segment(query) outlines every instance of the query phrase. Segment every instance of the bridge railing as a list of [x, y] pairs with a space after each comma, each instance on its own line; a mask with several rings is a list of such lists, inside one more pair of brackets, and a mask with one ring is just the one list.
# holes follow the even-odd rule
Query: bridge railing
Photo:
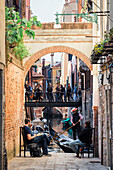
[[26, 92], [25, 95], [25, 102], [33, 102], [31, 101], [35, 102], [33, 101], [40, 102], [77, 102], [81, 100], [81, 96], [77, 96], [73, 93], [69, 93], [59, 92], [61, 93], [57, 92], [51, 92], [53, 93], [49, 92]]

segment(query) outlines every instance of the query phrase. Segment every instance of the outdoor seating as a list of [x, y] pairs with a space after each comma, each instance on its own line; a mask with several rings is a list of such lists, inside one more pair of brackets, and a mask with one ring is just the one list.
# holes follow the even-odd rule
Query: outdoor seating
[[40, 155], [41, 155], [41, 151], [40, 146], [36, 143], [27, 144], [25, 137], [24, 128], [25, 127], [20, 127], [20, 151], [19, 155], [21, 158], [21, 152], [24, 151], [24, 157], [26, 157], [26, 151], [29, 151], [30, 153], [31, 158], [32, 156], [36, 156], [33, 154], [33, 150], [36, 150], [37, 149], [38, 154], [37, 152], [37, 156]]
[[[84, 156], [84, 154], [87, 153], [88, 155], [88, 159], [90, 156], [90, 154], [93, 154], [93, 158], [94, 158], [94, 154], [95, 144], [95, 128], [91, 128], [90, 131], [91, 129], [92, 139], [92, 143], [89, 142], [89, 144], [79, 144], [78, 147], [78, 156], [80, 156], [80, 153], [83, 158]], [[89, 139], [89, 141], [90, 141], [90, 140]]]

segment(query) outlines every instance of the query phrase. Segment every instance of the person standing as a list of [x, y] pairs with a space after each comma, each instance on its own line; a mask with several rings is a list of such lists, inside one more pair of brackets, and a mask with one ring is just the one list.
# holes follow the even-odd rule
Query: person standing
[[77, 85], [75, 83], [74, 92], [74, 96], [73, 97], [75, 102], [77, 99]]
[[78, 93], [78, 100], [81, 100], [82, 96], [81, 88], [79, 86], [78, 90], [77, 95]]
[[[76, 126], [73, 126], [73, 139], [76, 140], [76, 136], [78, 136], [80, 132], [80, 120], [82, 120], [83, 119], [83, 116], [80, 113], [78, 113], [77, 108], [74, 108], [71, 110], [72, 111], [72, 115], [71, 115], [71, 123]], [[78, 122], [78, 123], [77, 123]], [[77, 123], [77, 124], [76, 123]], [[76, 124], [76, 125], [75, 124]]]
[[65, 83], [63, 88], [64, 96], [64, 101], [67, 102], [67, 88]]
[[67, 92], [68, 101], [70, 101], [71, 95], [71, 88], [70, 83], [68, 83]]
[[[63, 130], [65, 130], [72, 126], [71, 119], [71, 117], [70, 119], [66, 113], [65, 115], [65, 119], [62, 121], [63, 125]], [[68, 131], [68, 137], [71, 138], [72, 138], [72, 129], [71, 127]]]
[[25, 95], [25, 100], [28, 100], [29, 102], [30, 98], [31, 100], [30, 95], [32, 95], [32, 86], [31, 88], [30, 83], [27, 82], [25, 85], [26, 92]]
[[60, 100], [60, 84], [57, 84], [56, 91], [56, 102]]
[[40, 84], [38, 84], [36, 90], [36, 99], [39, 103], [43, 98], [42, 97], [42, 90]]
[[53, 102], [52, 101], [54, 102], [53, 93], [53, 88], [51, 83], [50, 82], [48, 88], [47, 86], [48, 98], [49, 102]]
[[60, 88], [60, 92], [61, 90], [60, 95], [60, 99], [62, 103], [63, 101], [64, 89], [63, 85], [61, 83]]

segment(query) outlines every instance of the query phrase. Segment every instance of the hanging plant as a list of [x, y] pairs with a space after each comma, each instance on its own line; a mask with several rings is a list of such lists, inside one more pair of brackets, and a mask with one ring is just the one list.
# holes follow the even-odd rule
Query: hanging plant
[[28, 22], [26, 18], [21, 19], [18, 12], [16, 12], [14, 8], [9, 8], [5, 7], [5, 16], [6, 38], [7, 48], [9, 52], [13, 53], [15, 52], [16, 57], [20, 58], [20, 59], [24, 58], [24, 53], [26, 58], [29, 54], [25, 46], [24, 47], [23, 38], [25, 33], [29, 38], [33, 38], [33, 40], [35, 36], [35, 32], [31, 29], [32, 25], [35, 25], [41, 27], [41, 25], [40, 21], [37, 21], [37, 17], [36, 16], [32, 17]]

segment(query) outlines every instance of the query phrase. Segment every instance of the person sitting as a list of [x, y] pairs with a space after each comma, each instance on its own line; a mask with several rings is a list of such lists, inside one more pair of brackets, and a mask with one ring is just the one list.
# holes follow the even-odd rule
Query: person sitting
[[78, 145], [81, 144], [79, 145], [84, 144], [89, 144], [87, 145], [91, 144], [92, 140], [91, 142], [92, 136], [91, 130], [90, 121], [86, 121], [85, 123], [85, 127], [79, 134], [78, 139], [73, 142], [70, 143], [70, 146], [77, 155], [78, 158]]
[[50, 141], [46, 134], [43, 133], [33, 134], [29, 126], [31, 125], [31, 122], [29, 118], [26, 118], [25, 121], [24, 129], [25, 135], [25, 137], [27, 144], [36, 143], [40, 145], [42, 147], [43, 151], [43, 155], [50, 156], [52, 155], [48, 154], [47, 144], [48, 146], [50, 143]]

